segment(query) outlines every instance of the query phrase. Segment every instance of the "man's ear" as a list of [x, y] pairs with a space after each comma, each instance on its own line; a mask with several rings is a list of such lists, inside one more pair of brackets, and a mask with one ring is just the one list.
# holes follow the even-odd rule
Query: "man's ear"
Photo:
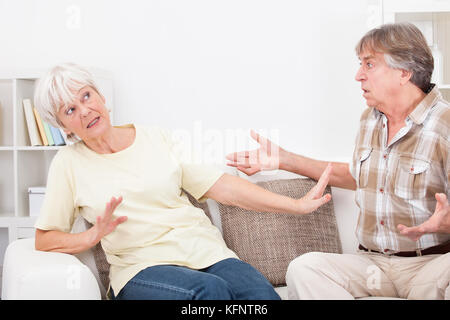
[[412, 77], [413, 73], [411, 71], [403, 70], [403, 69], [401, 70], [400, 83], [401, 85], [405, 85]]

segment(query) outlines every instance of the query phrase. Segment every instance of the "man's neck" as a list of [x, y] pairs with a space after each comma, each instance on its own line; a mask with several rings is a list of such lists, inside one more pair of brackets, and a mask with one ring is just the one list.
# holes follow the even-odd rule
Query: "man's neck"
[[405, 89], [399, 92], [399, 94], [392, 98], [387, 104], [383, 106], [382, 111], [387, 117], [389, 126], [397, 127], [405, 123], [407, 117], [417, 106], [425, 97], [426, 95], [423, 91], [414, 85], [410, 83]]

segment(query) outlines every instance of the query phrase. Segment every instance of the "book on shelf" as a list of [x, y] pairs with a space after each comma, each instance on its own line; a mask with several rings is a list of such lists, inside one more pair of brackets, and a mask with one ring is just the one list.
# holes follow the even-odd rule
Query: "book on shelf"
[[34, 107], [33, 106], [33, 111], [35, 116], [37, 125], [41, 136], [44, 147], [49, 145], [45, 132], [44, 126], [40, 116], [36, 108]]
[[43, 145], [35, 118], [34, 114], [33, 109], [32, 103], [30, 99], [24, 99], [23, 102], [24, 111], [28, 130], [31, 146], [41, 146]]
[[49, 146], [53, 146], [55, 145], [50, 129], [49, 124], [44, 121], [42, 121], [44, 127], [44, 131], [46, 135], [48, 143]]
[[52, 126], [46, 122], [42, 120], [37, 110], [35, 108], [33, 109], [41, 136], [45, 146], [61, 146], [67, 144], [65, 139], [62, 134], [60, 130]]
[[58, 146], [64, 145], [66, 144], [64, 139], [59, 129], [54, 127], [49, 124], [49, 126], [55, 145]]
[[71, 144], [66, 141], [65, 135], [61, 129], [56, 128], [44, 121], [42, 119], [36, 108], [32, 104], [31, 99], [23, 99], [23, 104], [26, 121], [30, 138], [31, 146], [61, 146], [67, 144]]
[[67, 135], [62, 128], [59, 128], [59, 130], [61, 134], [66, 145], [71, 145], [75, 142], [70, 141], [67, 137]]

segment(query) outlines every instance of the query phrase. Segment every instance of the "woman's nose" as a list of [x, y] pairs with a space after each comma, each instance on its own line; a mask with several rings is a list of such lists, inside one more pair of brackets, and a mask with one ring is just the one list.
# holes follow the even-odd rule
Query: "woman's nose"
[[90, 109], [87, 107], [85, 106], [81, 106], [79, 107], [81, 116], [85, 117], [86, 116], [90, 113]]

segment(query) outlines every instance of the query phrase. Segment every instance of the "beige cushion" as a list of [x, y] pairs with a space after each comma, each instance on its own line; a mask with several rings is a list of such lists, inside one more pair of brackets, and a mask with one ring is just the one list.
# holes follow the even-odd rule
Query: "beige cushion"
[[[262, 213], [246, 210], [236, 207], [219, 204], [224, 239], [229, 248], [236, 252], [239, 257], [256, 268], [275, 286], [285, 286], [285, 275], [289, 262], [303, 253], [314, 251], [337, 253], [343, 253], [337, 227], [332, 200], [311, 214], [305, 215], [298, 215], [267, 213]], [[301, 198], [317, 183], [311, 179], [290, 179], [288, 180], [278, 180], [256, 183], [262, 187], [271, 191], [294, 198]], [[327, 186], [326, 193], [331, 193], [331, 188]]]

